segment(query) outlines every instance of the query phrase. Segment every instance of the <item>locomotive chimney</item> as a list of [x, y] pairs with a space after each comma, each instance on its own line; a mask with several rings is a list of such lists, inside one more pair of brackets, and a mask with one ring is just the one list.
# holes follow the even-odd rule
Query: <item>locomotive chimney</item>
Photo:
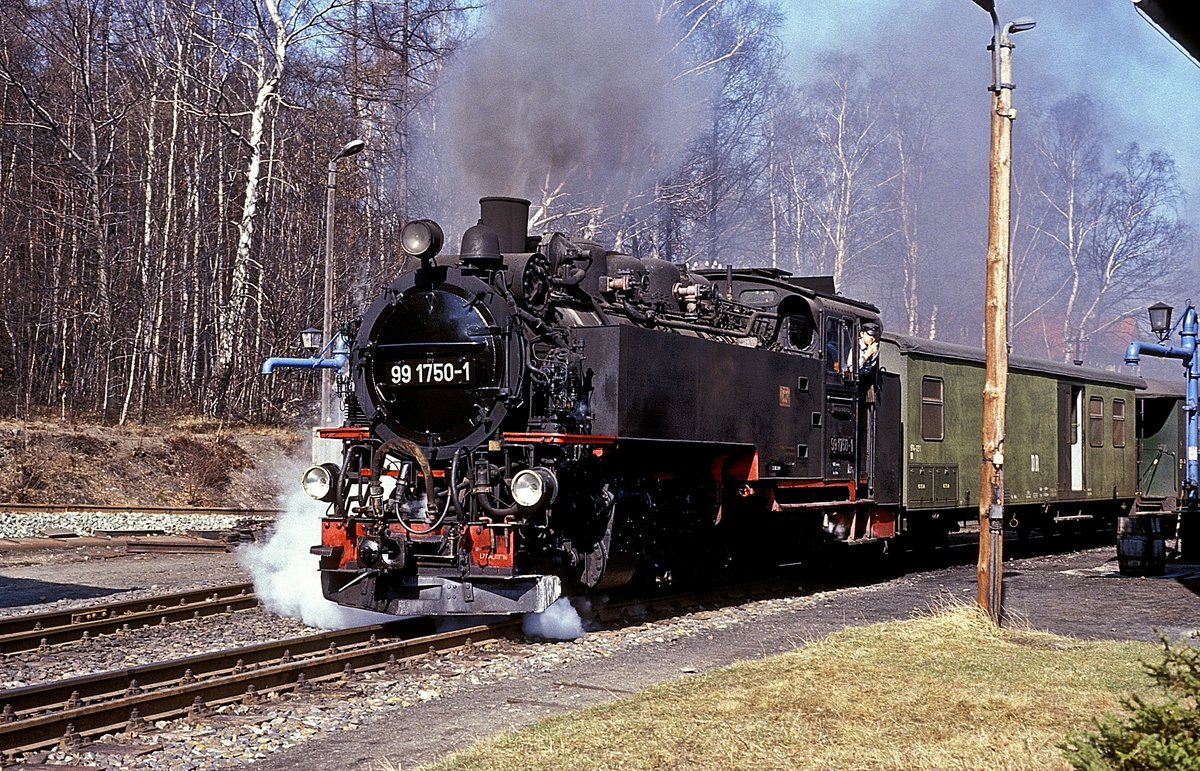
[[506, 254], [518, 254], [528, 252], [527, 243], [527, 230], [530, 201], [525, 199], [506, 197], [482, 197], [480, 201], [481, 214], [480, 223], [490, 227], [498, 235], [500, 252]]

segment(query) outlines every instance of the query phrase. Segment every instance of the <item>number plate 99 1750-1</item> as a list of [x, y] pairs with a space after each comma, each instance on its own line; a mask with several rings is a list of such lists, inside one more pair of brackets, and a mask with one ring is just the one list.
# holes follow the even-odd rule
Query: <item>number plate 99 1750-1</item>
[[394, 387], [452, 385], [472, 385], [475, 381], [475, 366], [470, 360], [450, 359], [435, 359], [419, 361], [400, 361], [385, 365], [386, 383]]
[[854, 440], [852, 437], [834, 436], [830, 438], [830, 453], [836, 455], [853, 455], [854, 451]]

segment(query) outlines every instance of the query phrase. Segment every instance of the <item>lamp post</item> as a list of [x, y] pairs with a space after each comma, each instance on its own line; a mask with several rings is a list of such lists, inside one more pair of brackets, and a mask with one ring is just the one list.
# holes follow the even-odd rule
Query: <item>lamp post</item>
[[985, 332], [986, 378], [983, 393], [982, 456], [979, 496], [980, 542], [977, 566], [978, 588], [977, 601], [995, 625], [1000, 625], [1002, 616], [1002, 558], [1004, 511], [1004, 448], [1008, 355], [1008, 287], [1010, 220], [1011, 134], [1015, 112], [1012, 107], [1011, 34], [1033, 28], [1035, 21], [1025, 18], [1010, 22], [1001, 27], [993, 0], [972, 0], [990, 14], [994, 26], [991, 44], [993, 82], [989, 89], [993, 93], [989, 162], [990, 182], [985, 300]]
[[[327, 347], [331, 344], [333, 333], [333, 297], [334, 263], [333, 259], [334, 209], [336, 182], [336, 167], [339, 160], [357, 154], [365, 148], [365, 142], [360, 139], [354, 139], [347, 143], [328, 163], [326, 199], [326, 231], [322, 344]], [[320, 425], [329, 425], [333, 420], [333, 384], [334, 374], [331, 369], [323, 369], [321, 379], [320, 406]]]

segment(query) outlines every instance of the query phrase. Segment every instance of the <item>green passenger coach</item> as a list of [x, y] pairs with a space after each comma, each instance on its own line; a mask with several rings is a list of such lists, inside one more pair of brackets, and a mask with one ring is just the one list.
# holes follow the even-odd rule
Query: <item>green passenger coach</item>
[[[1146, 386], [1140, 378], [1089, 368], [1014, 357], [1009, 361], [1004, 477], [1006, 517], [1010, 526], [1027, 533], [1033, 527], [1047, 533], [1068, 523], [1093, 520], [1112, 521], [1132, 506], [1137, 486], [1136, 392]], [[898, 378], [903, 401], [899, 410], [888, 411], [900, 425], [884, 428], [898, 432], [904, 531], [926, 537], [940, 533], [977, 532], [980, 479], [982, 394], [985, 377], [984, 353], [969, 347], [895, 335], [884, 335], [880, 353], [880, 370]]]

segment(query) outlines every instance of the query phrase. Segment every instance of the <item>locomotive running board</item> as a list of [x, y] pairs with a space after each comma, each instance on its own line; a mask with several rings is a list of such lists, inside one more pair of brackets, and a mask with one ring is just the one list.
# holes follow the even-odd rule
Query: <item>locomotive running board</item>
[[561, 596], [561, 583], [557, 575], [527, 576], [514, 579], [477, 578], [471, 581], [432, 576], [397, 576], [382, 572], [371, 574], [352, 571], [321, 571], [323, 595], [337, 604], [400, 616], [441, 615], [503, 615], [536, 612], [542, 612]]
[[822, 509], [844, 508], [857, 507], [874, 504], [873, 499], [857, 499], [855, 500], [833, 501], [820, 501], [797, 503], [781, 503], [777, 501], [773, 503], [773, 510], [785, 511], [789, 510]]

